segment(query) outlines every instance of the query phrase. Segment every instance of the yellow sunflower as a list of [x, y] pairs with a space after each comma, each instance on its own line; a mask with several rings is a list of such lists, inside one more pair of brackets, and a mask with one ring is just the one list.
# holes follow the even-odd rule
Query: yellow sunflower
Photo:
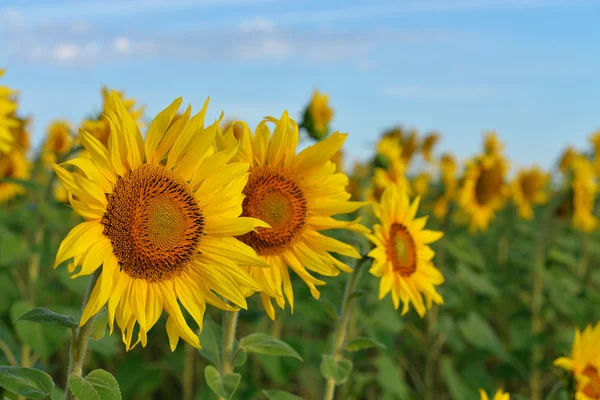
[[[510, 400], [510, 395], [509, 393], [505, 393], [502, 389], [498, 389], [494, 396], [492, 400]], [[489, 400], [489, 398], [487, 394], [483, 389], [479, 389], [480, 395], [480, 400]]]
[[411, 186], [413, 190], [414, 194], [422, 197], [426, 195], [428, 191], [429, 187], [429, 183], [431, 178], [427, 172], [420, 172], [412, 181]]
[[403, 149], [400, 144], [398, 137], [392, 136], [385, 136], [378, 142], [377, 149], [377, 154], [383, 156], [387, 167], [375, 167], [372, 179], [372, 187], [367, 191], [366, 196], [369, 201], [379, 201], [383, 192], [388, 185], [396, 185], [403, 188], [411, 193], [410, 184], [406, 176], [405, 165], [402, 156]]
[[57, 157], [66, 154], [71, 148], [73, 143], [73, 139], [69, 122], [60, 120], [61, 121], [54, 121], [49, 125], [46, 141], [45, 140], [43, 151], [45, 160], [51, 163], [55, 162]]
[[113, 93], [106, 114], [111, 130], [108, 148], [88, 132], [80, 131], [80, 141], [90, 157], [70, 160], [62, 165], [75, 168], [73, 173], [60, 166], [53, 166], [59, 179], [69, 193], [70, 204], [86, 221], [76, 226], [62, 242], [56, 256], [55, 267], [72, 258], [69, 268], [74, 277], [91, 274], [102, 265], [102, 270], [81, 318], [82, 326], [107, 304], [109, 325], [112, 333], [115, 318], [122, 332], [122, 337], [127, 349], [132, 348], [132, 337], [136, 324], [140, 324], [137, 342], [146, 345], [148, 332], [158, 320], [164, 309], [169, 315], [166, 326], [171, 349], [175, 349], [180, 337], [195, 347], [201, 346], [198, 337], [186, 322], [180, 304], [188, 311], [201, 329], [206, 303], [227, 310], [235, 310], [224, 299], [239, 307], [246, 308], [245, 291], [261, 289], [246, 271], [246, 267], [267, 267], [250, 248], [233, 237], [268, 225], [254, 218], [237, 218], [242, 211], [243, 191], [249, 176], [247, 163], [229, 163], [236, 151], [214, 152], [214, 140], [220, 120], [204, 129], [204, 121], [208, 100], [198, 114], [190, 118], [190, 106], [175, 124], [169, 125], [181, 103], [181, 98], [176, 100], [152, 121], [144, 141], [134, 119], [122, 103], [117, 93]]
[[569, 148], [565, 149], [559, 159], [558, 165], [559, 169], [562, 173], [566, 173], [570, 171], [574, 160], [578, 154], [576, 150], [572, 147], [567, 147]]
[[447, 215], [450, 202], [454, 199], [458, 183], [456, 177], [457, 167], [457, 162], [451, 154], [446, 153], [441, 158], [440, 167], [441, 171], [441, 180], [443, 187], [443, 193], [435, 200], [433, 208], [433, 213], [436, 218], [441, 219]]
[[[103, 112], [96, 118], [83, 121], [81, 128], [89, 133], [101, 142], [106, 147], [108, 147], [108, 138], [111, 132], [111, 129], [109, 119], [106, 115], [108, 110], [114, 109], [114, 104], [111, 104], [113, 98], [108, 88], [104, 87], [102, 90], [103, 102]], [[136, 101], [133, 99], [126, 99], [124, 92], [115, 92], [117, 97], [121, 102], [138, 126], [142, 126], [141, 121], [145, 108], [144, 106], [136, 108]]]
[[416, 130], [411, 130], [410, 133], [402, 138], [402, 142], [400, 143], [402, 151], [402, 157], [404, 164], [408, 166], [411, 162], [419, 146], [418, 138], [418, 134]]
[[529, 220], [533, 219], [533, 206], [537, 204], [545, 204], [548, 200], [548, 195], [546, 191], [548, 183], [550, 179], [550, 175], [544, 172], [538, 167], [520, 170], [512, 184], [512, 193], [514, 201], [518, 208], [519, 217]]
[[572, 163], [573, 177], [572, 181], [573, 199], [573, 225], [577, 228], [588, 233], [593, 231], [598, 226], [598, 219], [594, 216], [595, 198], [598, 190], [598, 186], [594, 172], [594, 168], [591, 162], [585, 156], [576, 156]]
[[22, 152], [13, 151], [7, 154], [0, 154], [0, 204], [5, 203], [12, 199], [18, 195], [25, 193], [25, 188], [20, 184], [13, 182], [3, 182], [3, 178], [11, 178], [21, 180], [26, 180], [30, 177], [30, 172], [29, 168], [30, 164]]
[[423, 157], [427, 162], [431, 162], [433, 159], [433, 150], [435, 146], [439, 141], [441, 136], [436, 133], [432, 133], [424, 137], [421, 150]]
[[480, 155], [476, 157], [467, 164], [465, 174], [462, 185], [457, 194], [458, 198], [458, 202], [465, 215], [467, 215], [470, 221], [469, 229], [472, 231], [481, 230], [486, 230], [490, 222], [494, 217], [496, 212], [503, 207], [506, 197], [505, 177], [508, 169], [508, 162], [499, 154]]
[[504, 144], [499, 140], [496, 132], [493, 131], [486, 134], [484, 138], [484, 153], [489, 155], [493, 155], [498, 154], [502, 152], [504, 148]]
[[554, 361], [554, 365], [564, 369], [573, 374], [576, 384], [575, 400], [600, 400], [600, 323], [597, 323], [595, 327], [588, 325], [582, 333], [577, 327], [575, 332], [575, 336], [571, 351], [571, 357], [560, 357]]
[[590, 138], [590, 143], [592, 144], [594, 153], [594, 163], [595, 171], [597, 176], [600, 176], [600, 130], [594, 133]]
[[[318, 231], [333, 229], [345, 229], [365, 233], [369, 230], [359, 224], [360, 217], [353, 221], [334, 220], [333, 215], [351, 213], [367, 203], [349, 201], [350, 195], [346, 190], [349, 181], [346, 175], [336, 171], [336, 165], [329, 160], [342, 147], [347, 135], [336, 132], [325, 139], [296, 154], [298, 139], [298, 126], [285, 111], [279, 120], [269, 116], [257, 126], [253, 135], [246, 125], [242, 139], [239, 143], [231, 133], [223, 135], [218, 142], [219, 148], [240, 147], [235, 161], [251, 163], [250, 177], [244, 191], [243, 216], [258, 218], [269, 224], [271, 229], [260, 228], [238, 238], [254, 249], [270, 267], [269, 269], [252, 269], [252, 275], [262, 288], [261, 299], [266, 312], [273, 319], [276, 313], [271, 301], [274, 297], [279, 307], [283, 309], [287, 300], [293, 313], [294, 300], [289, 267], [308, 285], [313, 297], [319, 298], [320, 293], [317, 287], [326, 283], [314, 277], [310, 272], [315, 272], [325, 276], [337, 276], [341, 271], [352, 272], [351, 268], [333, 256], [331, 252], [354, 258], [361, 258], [355, 247], [322, 234]], [[275, 123], [272, 135], [267, 123]]]
[[[14, 140], [11, 134], [10, 129], [16, 125], [16, 122], [13, 117], [14, 113], [17, 108], [17, 104], [14, 98], [14, 92], [6, 86], [0, 85], [0, 153], [6, 153], [11, 150]], [[0, 69], [0, 79], [4, 75], [5, 71], [4, 69]]]
[[329, 105], [329, 97], [327, 94], [321, 93], [316, 88], [313, 93], [311, 101], [308, 107], [308, 113], [314, 129], [319, 137], [315, 137], [315, 139], [319, 139], [327, 135], [329, 124], [333, 118], [334, 110]]
[[379, 292], [379, 299], [385, 297], [391, 290], [394, 307], [398, 309], [401, 300], [403, 304], [402, 316], [408, 312], [410, 302], [421, 317], [425, 315], [426, 309], [430, 309], [433, 301], [437, 304], [443, 304], [443, 299], [434, 287], [445, 282], [442, 273], [434, 266], [433, 261], [434, 253], [429, 244], [441, 238], [444, 233], [424, 229], [428, 217], [415, 218], [419, 204], [418, 196], [411, 204], [405, 191], [392, 184], [383, 193], [381, 203], [374, 205], [375, 213], [381, 223], [373, 226], [373, 234], [366, 235], [376, 246], [368, 255], [374, 259], [370, 273], [377, 277], [381, 277]]

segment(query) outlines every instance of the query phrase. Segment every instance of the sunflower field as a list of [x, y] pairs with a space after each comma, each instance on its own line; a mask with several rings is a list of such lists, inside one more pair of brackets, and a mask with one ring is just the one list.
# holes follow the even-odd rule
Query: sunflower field
[[32, 151], [29, 141], [32, 116], [22, 115], [17, 88], [0, 86], [0, 394], [2, 399], [116, 399], [383, 400], [478, 400], [599, 400], [600, 394], [600, 245], [596, 198], [600, 173], [600, 133], [591, 135], [589, 149], [566, 149], [550, 172], [535, 166], [514, 171], [499, 134], [484, 133], [480, 152], [461, 162], [438, 149], [442, 135], [392, 127], [376, 138], [367, 163], [343, 159], [346, 134], [334, 130], [334, 111], [327, 95], [315, 90], [302, 115], [290, 115], [283, 106], [256, 126], [230, 119], [225, 109], [215, 122], [205, 118], [210, 102], [184, 107], [182, 99], [164, 99], [163, 112], [148, 116], [141, 103], [116, 90], [102, 89], [102, 111], [79, 121], [56, 120], [47, 127], [43, 147]]

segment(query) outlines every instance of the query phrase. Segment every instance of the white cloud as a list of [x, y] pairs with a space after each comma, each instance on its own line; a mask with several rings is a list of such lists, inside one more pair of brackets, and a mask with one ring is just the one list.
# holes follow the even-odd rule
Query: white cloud
[[60, 63], [68, 63], [73, 61], [79, 54], [79, 49], [77, 45], [68, 43], [69, 44], [60, 44], [54, 47], [53, 55], [54, 59]]
[[5, 8], [0, 10], [0, 27], [4, 27], [13, 28], [21, 26], [23, 23], [23, 17], [21, 11], [16, 8]]
[[126, 54], [130, 52], [132, 48], [132, 44], [130, 40], [126, 37], [117, 37], [114, 41], [114, 46], [115, 50], [119, 53]]
[[461, 87], [440, 87], [424, 86], [409, 84], [402, 84], [389, 86], [383, 89], [383, 93], [388, 96], [415, 99], [429, 100], [444, 99], [444, 100], [451, 99], [480, 98], [491, 97], [497, 94], [497, 90], [491, 87], [487, 86]]
[[240, 24], [240, 31], [245, 32], [264, 32], [266, 33], [274, 31], [274, 24], [271, 20], [264, 17], [257, 17], [252, 19], [247, 20], [243, 20]]

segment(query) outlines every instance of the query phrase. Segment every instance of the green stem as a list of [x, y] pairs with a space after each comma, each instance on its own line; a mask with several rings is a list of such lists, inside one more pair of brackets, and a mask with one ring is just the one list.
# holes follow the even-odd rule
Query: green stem
[[184, 347], [184, 365], [183, 388], [183, 400], [193, 400], [194, 398], [195, 367], [195, 357], [197, 350], [192, 346], [186, 343]]
[[221, 376], [228, 374], [233, 373], [233, 350], [239, 312], [223, 311], [223, 349], [221, 367]]
[[[353, 298], [351, 295], [354, 290], [359, 277], [362, 271], [363, 264], [366, 264], [369, 259], [368, 257], [364, 257], [357, 265], [351, 274], [346, 284], [342, 304], [341, 313], [341, 317], [338, 317], [335, 330], [334, 343], [332, 354], [334, 360], [338, 361], [343, 358], [343, 347], [346, 337], [348, 325], [351, 315], [351, 306]], [[326, 389], [324, 397], [324, 400], [333, 400], [334, 398], [336, 382], [334, 378], [331, 377], [327, 379]]]
[[[87, 350], [88, 337], [92, 329], [93, 321], [96, 317], [93, 316], [82, 326], [77, 329], [73, 329], [70, 352], [70, 359], [67, 377], [67, 383], [65, 386], [65, 400], [70, 400], [74, 399], [74, 394], [68, 389], [68, 377], [72, 374], [82, 376], [83, 366]], [[83, 309], [88, 302], [93, 289], [102, 270], [99, 268], [91, 275], [90, 279], [83, 303]]]

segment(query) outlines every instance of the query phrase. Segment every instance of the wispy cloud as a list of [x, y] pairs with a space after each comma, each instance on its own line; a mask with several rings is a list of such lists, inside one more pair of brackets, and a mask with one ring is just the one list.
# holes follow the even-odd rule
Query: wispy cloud
[[389, 86], [383, 89], [382, 93], [387, 96], [423, 100], [440, 100], [463, 99], [473, 99], [486, 98], [496, 96], [499, 92], [497, 88], [490, 86], [451, 87], [443, 87], [425, 86], [409, 84], [402, 84]]

